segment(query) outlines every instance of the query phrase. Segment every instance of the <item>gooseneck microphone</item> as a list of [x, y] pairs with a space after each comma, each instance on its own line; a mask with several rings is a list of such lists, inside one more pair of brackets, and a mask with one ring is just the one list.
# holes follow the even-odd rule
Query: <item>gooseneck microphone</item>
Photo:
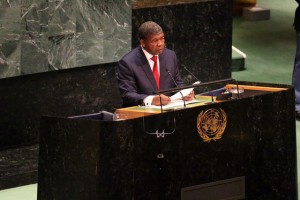
[[[173, 77], [168, 69], [166, 69], [167, 74], [168, 73], [176, 87], [178, 87], [178, 85]], [[183, 95], [181, 91], [179, 89], [179, 93], [181, 94], [184, 105], [184, 107], [186, 107], [186, 103]]]
[[199, 82], [200, 85], [201, 82], [190, 70], [189, 71], [185, 65], [182, 65], [187, 72], [194, 78]]
[[[202, 82], [189, 70], [187, 68], [185, 65], [182, 65], [187, 72], [200, 83]], [[211, 95], [211, 103], [214, 103], [213, 95]], [[209, 91], [207, 87], [204, 88], [208, 91]]]

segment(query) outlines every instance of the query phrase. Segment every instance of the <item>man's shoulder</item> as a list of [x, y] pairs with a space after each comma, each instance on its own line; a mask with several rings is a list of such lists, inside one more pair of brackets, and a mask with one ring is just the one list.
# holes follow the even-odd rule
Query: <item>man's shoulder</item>
[[165, 52], [168, 53], [174, 53], [176, 52], [170, 49], [166, 48], [165, 47]]
[[121, 58], [124, 59], [128, 59], [136, 57], [139, 53], [140, 54], [141, 49], [139, 48], [141, 47], [137, 47], [133, 49], [127, 53]]
[[143, 57], [143, 53], [141, 49], [141, 47], [137, 47], [133, 49], [122, 57], [119, 61], [119, 63], [125, 62], [126, 63], [131, 63], [129, 64], [137, 63], [141, 62], [144, 58]]
[[176, 56], [176, 55], [175, 51], [171, 50], [172, 49], [165, 48], [163, 54], [163, 56], [169, 57], [173, 56], [171, 57], [175, 56]]

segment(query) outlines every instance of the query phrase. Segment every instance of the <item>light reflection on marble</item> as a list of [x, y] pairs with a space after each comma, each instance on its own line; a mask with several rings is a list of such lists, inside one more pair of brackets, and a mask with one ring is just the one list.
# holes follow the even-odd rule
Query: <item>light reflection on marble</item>
[[132, 0], [132, 5], [134, 9], [144, 8], [149, 7], [156, 7], [161, 6], [174, 5], [188, 3], [206, 2], [209, 1], [217, 1], [215, 0]]
[[10, 7], [20, 5], [21, 0], [0, 0], [0, 8]]
[[[76, 44], [76, 50], [77, 48], [76, 55], [76, 62], [78, 66], [84, 66], [86, 62], [87, 63], [92, 64], [96, 64], [104, 60], [103, 51], [104, 53], [103, 44], [103, 32], [101, 31], [93, 32], [87, 32], [77, 33], [76, 38], [77, 43]], [[93, 55], [95, 56], [90, 56]]]
[[25, 39], [25, 37], [21, 42], [21, 62], [22, 66], [20, 70], [21, 70], [21, 75], [34, 73], [48, 71], [48, 63], [47, 56], [48, 52], [47, 50], [48, 44], [47, 37], [43, 35], [38, 35], [40, 36], [33, 38], [35, 39], [29, 38], [29, 37]]
[[75, 66], [76, 52], [76, 48], [75, 43], [76, 45], [76, 39], [75, 34], [71, 34], [67, 35], [61, 35], [50, 37], [49, 38], [49, 51], [51, 52], [48, 56], [48, 60], [50, 68], [55, 70], [71, 68]]
[[76, 0], [72, 1], [68, 0], [15, 0], [8, 1], [0, 0], [0, 78], [3, 78], [27, 74], [91, 65], [118, 61], [121, 57], [131, 49], [131, 0], [118, 1], [98, 0]]
[[71, 34], [76, 32], [76, 12], [77, 12], [75, 3], [72, 1], [50, 1], [49, 4], [49, 19], [48, 28], [49, 30], [47, 34], [50, 36], [53, 36], [67, 34]]

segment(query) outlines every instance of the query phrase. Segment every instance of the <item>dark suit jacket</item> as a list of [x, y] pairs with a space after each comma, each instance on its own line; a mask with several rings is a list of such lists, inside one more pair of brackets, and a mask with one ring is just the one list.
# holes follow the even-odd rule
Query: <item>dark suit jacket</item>
[[[118, 66], [118, 72], [117, 76], [119, 88], [123, 102], [124, 107], [139, 105], [143, 104], [143, 99], [150, 95], [154, 95], [158, 89], [155, 80], [148, 62], [145, 55], [142, 50], [140, 46], [139, 46], [127, 54], [119, 61]], [[165, 48], [163, 52], [159, 57], [160, 67], [160, 90], [175, 88], [176, 86], [174, 82], [169, 74], [167, 70], [171, 73], [172, 76], [175, 80], [178, 86], [182, 86], [183, 83], [179, 74], [178, 67], [177, 58], [175, 52], [166, 48]]]

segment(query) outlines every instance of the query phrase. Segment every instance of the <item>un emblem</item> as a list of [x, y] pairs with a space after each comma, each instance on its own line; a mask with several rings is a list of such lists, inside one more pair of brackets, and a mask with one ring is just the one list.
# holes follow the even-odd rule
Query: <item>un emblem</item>
[[223, 109], [216, 109], [212, 108], [205, 111], [201, 111], [197, 118], [197, 129], [200, 136], [203, 140], [205, 142], [209, 142], [212, 140], [216, 141], [217, 140], [221, 138], [227, 124], [227, 116]]

